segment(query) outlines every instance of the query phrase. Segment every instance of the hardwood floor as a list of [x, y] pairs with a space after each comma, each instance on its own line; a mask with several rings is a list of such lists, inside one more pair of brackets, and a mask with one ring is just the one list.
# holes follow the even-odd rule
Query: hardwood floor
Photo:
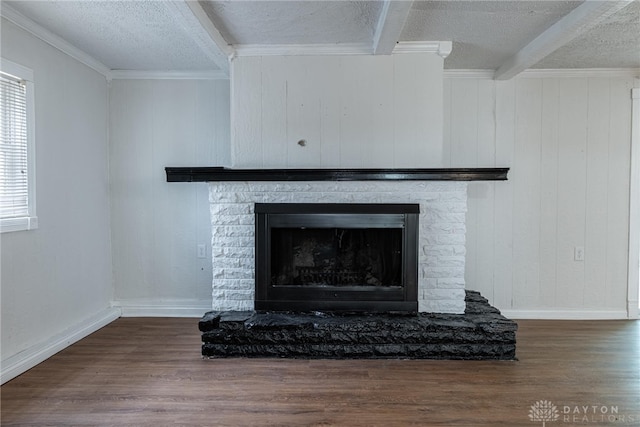
[[330, 426], [543, 426], [543, 414], [531, 421], [529, 413], [535, 403], [546, 399], [557, 407], [558, 420], [546, 426], [603, 425], [640, 426], [640, 321], [519, 321], [517, 361], [347, 360], [222, 359], [204, 360], [200, 358], [200, 339], [196, 319], [121, 318], [1, 387], [1, 425], [83, 425]]

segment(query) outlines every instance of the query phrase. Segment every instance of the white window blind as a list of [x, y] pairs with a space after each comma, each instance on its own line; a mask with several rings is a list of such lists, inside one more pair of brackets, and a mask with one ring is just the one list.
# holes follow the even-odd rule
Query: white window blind
[[7, 74], [0, 72], [0, 124], [1, 128], [0, 135], [0, 218], [12, 218], [29, 216], [28, 157], [27, 112], [27, 93], [26, 82]]

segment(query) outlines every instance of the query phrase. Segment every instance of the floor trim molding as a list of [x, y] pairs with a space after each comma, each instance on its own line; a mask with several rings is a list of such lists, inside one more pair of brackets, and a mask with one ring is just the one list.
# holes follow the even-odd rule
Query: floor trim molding
[[50, 357], [110, 323], [119, 318], [121, 314], [119, 309], [115, 308], [108, 308], [89, 318], [44, 341], [30, 347], [2, 361], [2, 368], [0, 372], [0, 384], [3, 384], [41, 363]]
[[530, 320], [534, 320], [538, 319], [543, 320], [625, 320], [629, 318], [626, 310], [571, 310], [567, 309], [551, 310], [515, 310], [501, 310], [502, 315], [510, 319]]
[[212, 310], [212, 304], [210, 300], [184, 300], [128, 300], [114, 301], [112, 305], [120, 310], [122, 317], [179, 317], [200, 318], [207, 312]]

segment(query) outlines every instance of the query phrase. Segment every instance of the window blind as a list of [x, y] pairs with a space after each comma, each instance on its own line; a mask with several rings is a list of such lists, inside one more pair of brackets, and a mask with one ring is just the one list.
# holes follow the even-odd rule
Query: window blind
[[0, 213], [0, 218], [15, 218], [29, 215], [27, 159], [27, 126], [26, 83], [21, 80], [0, 72]]

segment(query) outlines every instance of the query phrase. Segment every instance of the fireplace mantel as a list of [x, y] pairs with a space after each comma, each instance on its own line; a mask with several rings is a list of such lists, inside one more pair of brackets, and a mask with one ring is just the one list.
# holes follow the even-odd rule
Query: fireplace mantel
[[205, 182], [228, 181], [371, 181], [375, 180], [396, 181], [493, 181], [507, 180], [507, 174], [510, 168], [436, 168], [362, 169], [236, 169], [221, 167], [165, 167], [167, 182]]

